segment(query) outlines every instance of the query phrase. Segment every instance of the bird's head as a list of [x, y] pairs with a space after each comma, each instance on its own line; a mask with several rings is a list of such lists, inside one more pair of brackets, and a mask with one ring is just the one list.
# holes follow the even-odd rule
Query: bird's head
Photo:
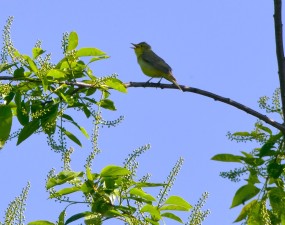
[[137, 44], [130, 43], [134, 46], [130, 48], [133, 48], [135, 51], [136, 55], [140, 55], [144, 52], [150, 50], [151, 50], [151, 46], [145, 42], [141, 42]]

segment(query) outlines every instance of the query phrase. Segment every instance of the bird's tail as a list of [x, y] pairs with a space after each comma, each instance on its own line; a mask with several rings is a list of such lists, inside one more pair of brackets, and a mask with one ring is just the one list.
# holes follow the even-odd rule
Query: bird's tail
[[177, 80], [172, 80], [171, 82], [176, 86], [182, 91], [184, 91], [182, 89], [176, 81]]
[[168, 74], [171, 75], [168, 77], [170, 78], [166, 80], [168, 80], [174, 84], [176, 86], [182, 91], [183, 91], [181, 87], [180, 87], [172, 73]]

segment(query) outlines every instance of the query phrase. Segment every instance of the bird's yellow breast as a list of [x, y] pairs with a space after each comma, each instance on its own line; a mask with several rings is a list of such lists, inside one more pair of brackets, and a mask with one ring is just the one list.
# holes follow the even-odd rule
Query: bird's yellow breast
[[144, 74], [151, 77], [162, 77], [166, 74], [165, 73], [155, 68], [151, 63], [146, 61], [140, 56], [139, 57], [138, 55], [137, 60]]

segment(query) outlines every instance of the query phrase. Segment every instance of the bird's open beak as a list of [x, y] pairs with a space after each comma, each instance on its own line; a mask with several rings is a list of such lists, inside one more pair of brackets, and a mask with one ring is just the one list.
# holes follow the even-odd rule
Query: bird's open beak
[[135, 49], [137, 46], [137, 44], [130, 43], [134, 46], [130, 48]]

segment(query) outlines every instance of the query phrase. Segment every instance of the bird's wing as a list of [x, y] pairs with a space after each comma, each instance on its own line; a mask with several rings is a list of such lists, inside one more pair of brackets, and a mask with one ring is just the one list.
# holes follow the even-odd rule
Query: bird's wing
[[171, 72], [172, 70], [170, 66], [161, 58], [153, 52], [151, 51], [146, 54], [143, 53], [141, 57], [142, 57], [143, 60], [150, 64], [156, 69], [163, 72], [163, 73], [167, 74]]

